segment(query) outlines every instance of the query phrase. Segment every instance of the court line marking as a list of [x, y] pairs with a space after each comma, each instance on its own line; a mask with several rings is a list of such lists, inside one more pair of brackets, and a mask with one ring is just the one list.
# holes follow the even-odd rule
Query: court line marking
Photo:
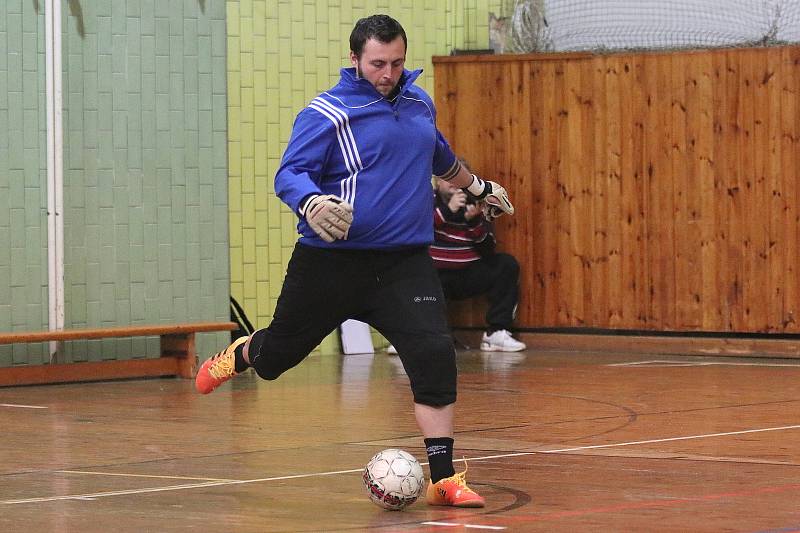
[[598, 445], [594, 445], [548, 450], [539, 450], [531, 452], [521, 452], [466, 459], [470, 461], [485, 460], [489, 459], [522, 456], [540, 453], [544, 454], [561, 453], [565, 453], [576, 451], [629, 446], [643, 444], [651, 444], [667, 442], [699, 439], [755, 433], [796, 429], [800, 429], [800, 425], [786, 426], [735, 431], [685, 436], [655, 439]]
[[769, 367], [795, 367], [800, 368], [800, 364], [784, 363], [767, 363], [749, 362], [701, 361], [683, 361], [661, 360], [648, 360], [644, 361], [638, 361], [610, 364], [604, 365], [611, 367], [641, 366], [650, 365], [658, 365], [679, 367], [690, 366], [746, 366]]
[[115, 491], [59, 496], [0, 501], [0, 505], [6, 505], [71, 500], [91, 499], [105, 497], [162, 492], [219, 486], [238, 485], [294, 479], [299, 479], [362, 472], [364, 467], [356, 469], [302, 474], [243, 480], [219, 481], [176, 485], [138, 489], [132, 489]]
[[105, 476], [135, 477], [148, 478], [173, 479], [192, 480], [215, 481], [239, 481], [234, 479], [220, 478], [199, 477], [177, 476], [153, 475], [120, 473], [89, 471], [61, 470], [57, 470], [56, 473], [79, 474]]
[[447, 527], [460, 527], [476, 529], [499, 530], [504, 530], [508, 528], [500, 526], [477, 525], [447, 522], [439, 522], [429, 521], [427, 522], [422, 522], [421, 525], [427, 525]]
[[[115, 496], [152, 493], [233, 485], [240, 485], [282, 480], [299, 479], [354, 473], [364, 471], [363, 467], [355, 469], [290, 475], [244, 480], [218, 481], [147, 488], [71, 495], [43, 497], [0, 501], [0, 505], [7, 505], [72, 500], [81, 500]], [[501, 454], [453, 460], [457, 462], [480, 461], [484, 460], [517, 457], [539, 454], [565, 453], [584, 450], [608, 448], [698, 439], [776, 431], [800, 429], [800, 425], [786, 426], [735, 431], [654, 439], [597, 445], [593, 445], [547, 450], [542, 450]]]
[[0, 403], [0, 407], [16, 408], [35, 409], [49, 409], [49, 407], [45, 406], [38, 406], [30, 405], [16, 404]]

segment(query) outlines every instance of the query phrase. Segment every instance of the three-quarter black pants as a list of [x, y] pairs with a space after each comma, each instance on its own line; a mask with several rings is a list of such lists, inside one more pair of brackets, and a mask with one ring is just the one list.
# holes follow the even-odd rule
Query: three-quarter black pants
[[425, 247], [393, 251], [328, 249], [306, 246], [298, 243], [293, 252], [271, 324], [252, 339], [249, 352], [251, 363], [258, 375], [265, 379], [275, 379], [284, 372], [300, 363], [321, 341], [344, 321], [351, 318], [370, 324], [395, 346], [409, 378], [415, 403], [441, 407], [455, 402], [457, 373], [454, 348], [447, 323], [445, 302], [438, 276]]

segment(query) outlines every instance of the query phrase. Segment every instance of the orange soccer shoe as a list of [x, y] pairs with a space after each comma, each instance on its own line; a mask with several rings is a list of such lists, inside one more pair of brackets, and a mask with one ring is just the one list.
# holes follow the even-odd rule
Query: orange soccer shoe
[[247, 335], [239, 338], [225, 349], [204, 362], [199, 369], [196, 376], [195, 385], [197, 391], [202, 394], [207, 394], [213, 391], [220, 385], [228, 380], [238, 374], [235, 370], [235, 349], [248, 340]]
[[426, 495], [426, 501], [429, 505], [448, 506], [467, 508], [477, 508], [484, 507], [485, 503], [484, 498], [479, 495], [467, 486], [465, 478], [466, 468], [464, 472], [457, 473], [450, 477], [442, 479], [435, 483], [429, 483]]

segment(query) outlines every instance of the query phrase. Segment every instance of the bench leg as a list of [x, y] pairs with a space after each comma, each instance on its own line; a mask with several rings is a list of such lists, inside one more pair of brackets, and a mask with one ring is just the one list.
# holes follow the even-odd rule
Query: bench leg
[[169, 357], [176, 358], [177, 362], [177, 376], [184, 378], [193, 378], [196, 370], [197, 362], [197, 357], [195, 343], [195, 334], [192, 332], [180, 334], [165, 334], [160, 337], [160, 343], [161, 357]]

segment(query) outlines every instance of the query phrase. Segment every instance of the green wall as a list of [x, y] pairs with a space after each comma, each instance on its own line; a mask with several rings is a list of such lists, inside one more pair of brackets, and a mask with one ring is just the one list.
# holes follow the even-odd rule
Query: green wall
[[[406, 30], [409, 42], [407, 67], [425, 69], [418, 84], [429, 91], [433, 89], [432, 55], [446, 55], [454, 48], [488, 48], [488, 11], [502, 12], [504, 1], [436, 0], [323, 0], [312, 2], [281, 0], [228, 0], [228, 78], [231, 271], [232, 293], [243, 305], [254, 323], [264, 327], [269, 323], [280, 291], [287, 262], [296, 240], [296, 216], [274, 196], [273, 179], [290, 133], [294, 117], [312, 98], [338, 81], [340, 67], [348, 65], [349, 35], [356, 20], [373, 13], [386, 13], [398, 19]], [[338, 352], [338, 339], [334, 334], [321, 345], [322, 352]]]
[[[272, 194], [272, 179], [297, 112], [320, 91], [337, 82], [339, 68], [347, 63], [348, 34], [357, 18], [376, 12], [387, 13], [401, 20], [409, 35], [408, 67], [426, 69], [419, 83], [432, 91], [431, 56], [448, 54], [452, 48], [487, 48], [487, 12], [507, 14], [508, 0], [321, 0], [249, 0], [217, 2], [206, 0], [67, 0], [62, 2], [63, 26], [66, 327], [87, 327], [199, 320], [225, 320], [228, 316], [227, 296], [231, 290], [256, 324], [265, 325], [270, 319], [295, 239], [295, 217]], [[44, 0], [5, 0], [0, 7], [0, 331], [40, 330], [47, 327], [47, 261]], [[68, 361], [157, 356], [157, 338], [66, 343], [65, 354]], [[46, 344], [0, 346], [0, 366], [41, 363], [48, 359]], [[228, 334], [200, 334], [197, 347], [202, 355], [218, 350]], [[334, 336], [322, 345], [329, 351], [338, 351], [338, 341]]]
[[[46, 140], [44, 16], [31, 1], [8, 0], [0, 4], [0, 331], [47, 328], [47, 243]], [[14, 363], [39, 362], [48, 356], [44, 345], [0, 346], [0, 367]]]
[[[229, 290], [225, 7], [223, 3], [204, 0], [118, 0], [108, 1], [68, 0], [63, 7], [65, 293], [65, 320], [67, 328], [227, 319]], [[0, 102], [9, 102], [0, 111], [9, 116], [9, 129], [0, 134], [0, 292], [0, 331], [47, 328], [46, 256], [44, 106], [41, 94], [44, 83], [43, 16], [44, 2], [10, 0], [0, 10]], [[158, 338], [71, 342], [65, 348], [66, 361], [158, 356]], [[0, 365], [41, 362], [46, 356], [46, 345], [0, 347]], [[198, 335], [198, 351], [204, 354], [218, 350], [226, 341], [227, 333]]]

